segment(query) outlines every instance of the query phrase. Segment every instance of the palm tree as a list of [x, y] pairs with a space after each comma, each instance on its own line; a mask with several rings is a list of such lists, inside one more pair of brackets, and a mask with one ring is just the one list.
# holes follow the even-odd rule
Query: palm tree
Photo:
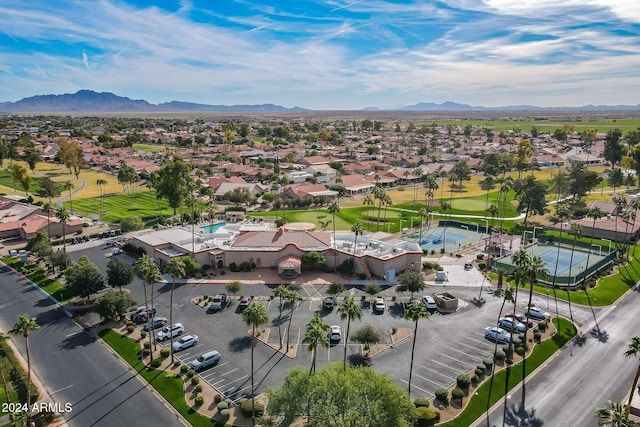
[[[512, 288], [503, 289], [500, 287], [498, 287], [497, 296], [502, 296], [503, 298], [502, 304], [498, 316], [497, 323], [502, 316], [503, 311], [505, 306], [507, 302], [514, 302], [514, 294]], [[492, 391], [495, 369], [495, 364], [493, 364], [492, 369], [491, 378], [489, 388], [489, 392], [487, 401], [486, 412], [487, 425], [490, 425], [489, 420], [489, 411], [491, 404], [491, 399]], [[498, 347], [498, 340], [495, 340], [494, 355], [496, 354]], [[505, 393], [505, 406], [507, 403], [506, 399], [507, 397], [507, 393]]]
[[417, 178], [414, 182], [414, 199], [413, 206], [415, 207], [417, 202], [418, 186], [420, 179], [424, 176], [424, 172], [421, 167], [418, 167], [414, 168], [412, 172], [411, 172], [414, 177]]
[[[159, 269], [152, 258], [145, 254], [135, 262], [134, 269], [141, 274], [143, 281], [143, 287], [145, 303], [145, 307], [147, 308], [147, 319], [149, 330], [149, 341], [150, 349], [153, 345], [153, 333], [154, 329], [152, 328], [153, 308], [153, 283], [161, 278], [161, 275]], [[149, 307], [146, 288], [149, 283], [152, 285], [151, 294], [152, 292], [152, 298], [151, 307]], [[150, 352], [150, 362], [153, 361], [153, 352]]]
[[[170, 317], [169, 321], [170, 327], [171, 329], [173, 324], [173, 296], [177, 277], [178, 278], [184, 278], [186, 275], [186, 267], [184, 259], [181, 257], [172, 257], [165, 267], [165, 271], [172, 277], [172, 285], [170, 293]], [[170, 342], [171, 362], [174, 363], [173, 338], [173, 334], [171, 331], [170, 336]]]
[[371, 224], [369, 210], [368, 206], [373, 206], [375, 202], [371, 194], [366, 194], [363, 200], [363, 204], [368, 207], [366, 213], [367, 221], [368, 222], [370, 226]]
[[[451, 207], [451, 203], [450, 202], [446, 200], [442, 200], [440, 204], [441, 206], [441, 212], [445, 212], [448, 210], [450, 211]], [[443, 236], [442, 241], [443, 245], [442, 249], [446, 249], [446, 234], [448, 221], [445, 221], [445, 224], [442, 236]]]
[[[639, 364], [634, 378], [633, 383], [625, 411], [625, 419], [628, 419], [630, 411], [632, 400], [636, 392], [639, 379], [640, 379], [640, 364]], [[636, 336], [631, 339], [628, 345], [628, 350], [624, 353], [625, 357], [636, 357], [640, 352], [640, 337]]]
[[340, 315], [341, 320], [347, 319], [347, 327], [345, 337], [345, 341], [343, 361], [343, 370], [346, 371], [346, 364], [347, 346], [350, 329], [350, 323], [352, 319], [361, 320], [362, 315], [362, 311], [361, 306], [356, 303], [353, 297], [347, 297], [338, 308], [338, 312]]
[[334, 273], [338, 272], [337, 271], [337, 253], [336, 230], [336, 224], [335, 215], [341, 211], [339, 205], [338, 200], [334, 200], [336, 201], [332, 202], [327, 211], [333, 216], [333, 236], [334, 258]]
[[[36, 318], [31, 317], [27, 314], [23, 314], [14, 325], [11, 333], [15, 335], [22, 335], [25, 340], [25, 344], [27, 359], [27, 405], [31, 406], [31, 366], [29, 342], [29, 336], [31, 331], [37, 330], [41, 327], [37, 324]], [[28, 410], [27, 417], [27, 424], [30, 425], [30, 415]]]
[[47, 202], [45, 202], [42, 207], [42, 211], [47, 214], [47, 232], [49, 239], [51, 239], [50, 224], [50, 220], [51, 212], [53, 211], [53, 207], [51, 203]]
[[[592, 250], [595, 231], [595, 224], [597, 220], [605, 216], [605, 214], [603, 210], [597, 206], [594, 206], [587, 211], [587, 216], [593, 219], [591, 234], [590, 243], [588, 250], [587, 257], [582, 284], [586, 291], [586, 284], [587, 272], [589, 267], [590, 255]], [[616, 230], [617, 228], [617, 216], [616, 218]]]
[[500, 191], [504, 194], [502, 201], [502, 210], [501, 229], [504, 229], [504, 224], [506, 213], [506, 206], [508, 198], [509, 191], [513, 188], [514, 182], [512, 177], [508, 176], [503, 179]]
[[252, 416], [252, 426], [255, 426], [255, 397], [254, 374], [254, 349], [256, 342], [256, 328], [268, 322], [268, 319], [266, 307], [261, 303], [253, 303], [243, 311], [242, 310], [241, 316], [246, 325], [252, 328], [251, 362], [251, 384]]
[[[620, 214], [627, 204], [626, 200], [624, 196], [620, 196], [615, 199], [616, 208], [615, 223], [614, 240], [617, 246], [618, 223], [617, 219]], [[606, 214], [601, 210], [599, 211], [603, 214], [598, 219], [603, 217]], [[598, 208], [596, 207], [590, 209], [590, 211], [593, 209]], [[595, 225], [595, 217], [594, 219], [594, 227]], [[592, 232], [592, 238], [594, 233]]]
[[626, 418], [626, 411], [629, 407], [625, 408], [620, 402], [613, 402], [609, 401], [610, 408], [598, 408], [595, 413], [595, 417], [597, 418], [598, 426], [615, 427], [637, 427], [639, 424]]
[[272, 298], [279, 298], [279, 308], [278, 327], [279, 337], [280, 349], [283, 346], [281, 326], [281, 322], [283, 307], [283, 299], [287, 297], [287, 293], [289, 292], [283, 284], [273, 290], [272, 294]]
[[104, 188], [107, 183], [108, 185], [108, 183], [105, 179], [99, 178], [96, 182], [100, 189], [100, 215], [98, 216], [102, 217], [104, 210]]
[[66, 224], [69, 220], [71, 215], [70, 216], [69, 212], [63, 207], [56, 212], [56, 217], [61, 224], [62, 224], [63, 238], [63, 250], [66, 254]]
[[499, 209], [497, 205], [495, 204], [491, 204], [488, 209], [487, 212], [490, 214], [491, 218], [491, 226], [492, 228], [494, 226], [494, 222], [495, 216], [496, 218], [499, 213]]
[[420, 301], [414, 300], [409, 305], [405, 311], [404, 316], [404, 320], [414, 321], [414, 331], [412, 347], [410, 367], [408, 386], [408, 391], [409, 397], [411, 392], [411, 386], [413, 363], [414, 359], [415, 345], [417, 337], [418, 325], [419, 320], [425, 318], [429, 318], [429, 314], [427, 310], [425, 305]]
[[297, 307], [299, 303], [300, 303], [304, 300], [299, 294], [298, 290], [293, 289], [289, 289], [285, 298], [290, 307], [289, 320], [287, 330], [287, 345], [286, 352], [288, 352], [290, 347], [290, 330], [294, 311]]
[[373, 190], [373, 198], [378, 201], [378, 210], [376, 231], [379, 231], [380, 223], [381, 210], [382, 204], [383, 204], [385, 199], [386, 193], [382, 187], [383, 186], [377, 185], [376, 185]]
[[[637, 216], [637, 212], [640, 207], [640, 199], [636, 199], [631, 201], [630, 208], [633, 209], [634, 213], [632, 226], [632, 230], [635, 230], [635, 224]], [[637, 245], [638, 244], [634, 244], [633, 254], [635, 257], [635, 249]]]
[[74, 185], [72, 181], [70, 180], [68, 180], [63, 183], [63, 190], [68, 190], [69, 192], [70, 211], [73, 216], [72, 196], [72, 192], [71, 191], [74, 187]]
[[[570, 212], [569, 207], [565, 204], [556, 204], [556, 217], [560, 223], [560, 238], [562, 238], [562, 235], [564, 223], [570, 216]], [[556, 310], [556, 317], [558, 317], [558, 306], [556, 288], [557, 275], [558, 265], [558, 261], [560, 257], [560, 242], [558, 243], [556, 264], [554, 270], [552, 282], [552, 287], [554, 295], [555, 306]]]
[[434, 173], [429, 173], [426, 177], [424, 184], [426, 191], [425, 195], [429, 197], [428, 212], [431, 212], [433, 208], [433, 201], [435, 196], [435, 192], [438, 188], [437, 177]]
[[426, 208], [421, 208], [418, 213], [419, 213], [420, 219], [420, 229], [418, 242], [420, 242], [421, 238], [422, 238], [423, 224], [425, 218], [428, 217], [428, 212]]
[[356, 255], [357, 241], [358, 236], [363, 234], [363, 228], [361, 223], [356, 222], [352, 225], [351, 230], [355, 235], [354, 244], [354, 249], [353, 253], [354, 257]]
[[323, 322], [320, 316], [316, 314], [307, 325], [305, 335], [302, 341], [303, 344], [308, 344], [308, 350], [312, 352], [312, 361], [309, 373], [310, 375], [315, 372], [316, 366], [317, 349], [319, 345], [325, 348], [328, 348], [330, 344], [329, 338], [327, 334], [330, 329], [329, 325]]

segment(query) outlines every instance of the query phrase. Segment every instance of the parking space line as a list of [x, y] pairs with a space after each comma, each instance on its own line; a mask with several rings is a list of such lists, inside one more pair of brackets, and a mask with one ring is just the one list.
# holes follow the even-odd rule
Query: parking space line
[[[463, 351], [459, 350], [455, 348], [448, 349], [456, 352], [466, 357], [471, 359], [475, 359], [475, 356], [469, 354]], [[461, 363], [466, 363], [464, 362], [463, 362], [459, 359], [458, 359]]]
[[[435, 396], [433, 393], [419, 387], [413, 384], [410, 386], [413, 388], [415, 388], [425, 393], [430, 396]], [[408, 381], [407, 381], [403, 379], [400, 380], [406, 384], [408, 384]]]
[[442, 356], [449, 358], [453, 360], [471, 368], [475, 367], [475, 365], [472, 365], [461, 361], [457, 358], [450, 356], [446, 354], [442, 354]]
[[215, 382], [211, 383], [209, 383], [215, 387], [217, 384], [224, 383], [227, 379], [225, 378], [223, 378]]
[[449, 365], [434, 359], [433, 362], [437, 363], [455, 372], [457, 372], [459, 371], [453, 368]]
[[248, 375], [243, 375], [245, 376], [239, 377], [233, 380], [226, 384], [233, 384], [235, 382], [240, 381], [248, 377]]
[[452, 381], [456, 381], [456, 378], [450, 377], [444, 374], [437, 370], [429, 368], [423, 365], [423, 366], [420, 367], [422, 368], [429, 371], [441, 376], [448, 379]]
[[[487, 347], [486, 349], [482, 348], [482, 349], [475, 346], [474, 346], [460, 342], [456, 344], [465, 346], [475, 350], [481, 353], [482, 354], [486, 354], [483, 352], [487, 351], [488, 352], [489, 350]], [[488, 357], [484, 355], [483, 355], [483, 357]], [[487, 354], [491, 355], [490, 354], [490, 353]]]
[[443, 386], [442, 383], [437, 382], [413, 372], [413, 376], [418, 377], [426, 381], [434, 384], [438, 387], [442, 387]]
[[240, 369], [238, 368], [236, 368], [232, 370], [224, 373], [220, 375], [224, 376], [236, 371]]

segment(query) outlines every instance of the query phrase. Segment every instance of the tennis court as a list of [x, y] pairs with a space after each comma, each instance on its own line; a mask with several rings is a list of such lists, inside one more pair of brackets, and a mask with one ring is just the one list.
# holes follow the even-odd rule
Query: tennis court
[[450, 226], [446, 227], [440, 226], [434, 227], [424, 230], [421, 237], [418, 232], [406, 237], [407, 240], [419, 243], [422, 249], [432, 251], [437, 251], [444, 247], [447, 252], [456, 251], [470, 244], [474, 244], [479, 242], [483, 236], [483, 234], [474, 230], [475, 224], [470, 226], [461, 226], [467, 228], [462, 228]]
[[[576, 246], [574, 249], [570, 245], [548, 244], [541, 244], [537, 243], [527, 247], [526, 250], [530, 255], [540, 257], [546, 264], [546, 268], [548, 272], [548, 279], [539, 281], [549, 283], [553, 282], [554, 272], [556, 276], [555, 284], [566, 284], [571, 285], [579, 282], [586, 275], [588, 277], [611, 263], [615, 254], [610, 254], [600, 249], [592, 249], [590, 255], [588, 249]], [[506, 267], [508, 270], [514, 268], [513, 259], [513, 254], [496, 261], [496, 265]]]

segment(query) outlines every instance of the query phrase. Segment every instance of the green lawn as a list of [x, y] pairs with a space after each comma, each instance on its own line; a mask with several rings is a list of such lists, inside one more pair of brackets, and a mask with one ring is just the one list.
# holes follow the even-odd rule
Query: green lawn
[[580, 132], [593, 128], [605, 133], [610, 129], [618, 128], [624, 133], [640, 127], [640, 120], [636, 119], [615, 119], [601, 120], [590, 118], [581, 118], [568, 120], [564, 117], [543, 119], [530, 117], [524, 117], [511, 120], [440, 120], [425, 122], [415, 122], [414, 125], [419, 126], [425, 125], [430, 127], [433, 122], [439, 125], [453, 124], [455, 126], [462, 126], [471, 125], [483, 127], [499, 132], [501, 130], [512, 130], [517, 128], [528, 132], [534, 126], [540, 129], [541, 132], [550, 133], [566, 124], [573, 125], [576, 132]]
[[[173, 215], [173, 209], [169, 208], [168, 204], [166, 200], [157, 198], [154, 192], [149, 191], [132, 194], [131, 198], [126, 194], [105, 197], [103, 210], [105, 214], [101, 219], [111, 222], [119, 222], [122, 217], [140, 217], [145, 221], [163, 215]], [[74, 213], [79, 214], [98, 214], [100, 211], [100, 197], [92, 198], [72, 200]], [[70, 209], [71, 203], [68, 200], [63, 203], [65, 208]]]
[[[479, 387], [475, 391], [464, 411], [456, 418], [448, 422], [440, 425], [448, 427], [464, 427], [468, 426], [486, 412], [487, 403], [488, 397], [490, 402], [490, 406], [494, 405], [500, 399], [504, 397], [507, 380], [507, 370], [503, 370], [495, 374], [490, 399], [489, 392], [490, 380], [486, 381]], [[530, 374], [541, 365], [554, 353], [558, 350], [576, 334], [576, 327], [568, 321], [562, 318], [554, 318], [553, 322], [556, 326], [558, 331], [552, 338], [536, 345], [530, 356], [526, 360], [526, 375]], [[508, 385], [507, 390], [511, 390], [522, 381], [522, 362], [509, 368]]]
[[[0, 172], [0, 185], [2, 185], [12, 189], [14, 188], [14, 182], [11, 176], [7, 170], [3, 169]], [[31, 194], [39, 190], [40, 188], [39, 184], [35, 176], [28, 169], [28, 175], [32, 177], [30, 185], [29, 192]], [[24, 190], [20, 182], [15, 182], [15, 195], [25, 195]]]
[[24, 263], [15, 258], [3, 258], [2, 261], [28, 277], [33, 282], [47, 293], [52, 296], [58, 301], [63, 303], [69, 301], [73, 298], [64, 284], [60, 282], [47, 277], [43, 268], [42, 267]]
[[[3, 342], [0, 345], [0, 365], [4, 374], [4, 380], [7, 383], [9, 392], [9, 402], [18, 402], [18, 395], [13, 388], [11, 381], [10, 373], [13, 368], [14, 364], [10, 358], [8, 354], [12, 351], [8, 345]], [[0, 387], [0, 402], [3, 403], [7, 401], [6, 396], [4, 391], [4, 387]], [[14, 356], [11, 354], [12, 358]]]
[[[139, 353], [140, 349], [139, 343], [132, 339], [124, 336], [110, 329], [99, 331], [99, 336], [109, 345], [148, 383], [174, 407], [192, 426], [199, 427], [222, 427], [224, 425], [198, 413], [187, 404], [184, 397], [183, 382], [182, 378], [177, 378], [172, 374], [161, 370], [149, 369], [141, 362]], [[212, 402], [205, 402], [206, 405]]]

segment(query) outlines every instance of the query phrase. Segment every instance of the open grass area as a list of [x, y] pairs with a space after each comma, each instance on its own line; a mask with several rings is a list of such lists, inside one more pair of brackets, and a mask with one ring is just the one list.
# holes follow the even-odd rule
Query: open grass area
[[[173, 209], [169, 208], [167, 201], [163, 199], [157, 199], [155, 193], [150, 191], [146, 192], [135, 193], [130, 196], [121, 192], [117, 195], [108, 196], [104, 198], [104, 210], [105, 214], [101, 219], [111, 222], [119, 222], [121, 218], [133, 216], [142, 218], [145, 221], [163, 215], [173, 215]], [[73, 205], [74, 213], [83, 215], [96, 214], [100, 213], [100, 197], [93, 198], [73, 199]], [[68, 210], [70, 207], [70, 202], [67, 200], [63, 204]]]
[[106, 329], [99, 332], [99, 336], [110, 346], [150, 385], [165, 399], [194, 427], [224, 427], [224, 425], [200, 414], [187, 404], [184, 396], [183, 381], [181, 378], [176, 378], [174, 374], [165, 372], [161, 370], [149, 369], [142, 362], [140, 358], [140, 347], [139, 343], [132, 339], [124, 336], [110, 329]]
[[[0, 381], [6, 382], [9, 393], [9, 402], [18, 402], [18, 394], [14, 389], [11, 380], [10, 372], [15, 365], [16, 360], [10, 347], [4, 342], [0, 342], [0, 365], [5, 378], [0, 378]], [[4, 387], [0, 387], [0, 402], [5, 403], [7, 400], [6, 395], [4, 391]]]
[[73, 299], [73, 297], [64, 284], [48, 277], [42, 267], [24, 263], [15, 258], [3, 258], [2, 261], [6, 264], [28, 277], [33, 282], [48, 294], [52, 296], [59, 302], [67, 302]]
[[618, 128], [624, 133], [640, 127], [640, 119], [616, 119], [614, 118], [603, 120], [585, 117], [579, 118], [570, 118], [564, 117], [543, 119], [530, 117], [523, 117], [509, 120], [463, 120], [459, 119], [441, 120], [431, 120], [427, 122], [415, 122], [415, 126], [424, 125], [430, 126], [433, 122], [439, 125], [451, 124], [455, 126], [461, 126], [472, 125], [491, 129], [495, 131], [519, 129], [529, 132], [535, 126], [545, 133], [552, 133], [555, 129], [563, 127], [566, 124], [574, 126], [575, 132], [581, 132], [590, 129], [595, 129], [601, 132], [606, 132], [610, 129]]
[[171, 147], [167, 145], [145, 144], [133, 144], [132, 147], [133, 150], [140, 150], [153, 153], [157, 153], [164, 152], [167, 148]]
[[[523, 380], [522, 361], [512, 367], [495, 373], [491, 395], [489, 395], [490, 380], [485, 381], [481, 386], [476, 389], [463, 412], [457, 418], [440, 425], [448, 427], [465, 427], [469, 425], [485, 413], [488, 398], [491, 406], [504, 397], [505, 393], [517, 386]], [[562, 318], [554, 318], [553, 322], [557, 329], [557, 333], [552, 337], [535, 346], [531, 354], [526, 360], [526, 375], [530, 374], [547, 360], [551, 355], [557, 351], [576, 334], [576, 328], [571, 322]]]

